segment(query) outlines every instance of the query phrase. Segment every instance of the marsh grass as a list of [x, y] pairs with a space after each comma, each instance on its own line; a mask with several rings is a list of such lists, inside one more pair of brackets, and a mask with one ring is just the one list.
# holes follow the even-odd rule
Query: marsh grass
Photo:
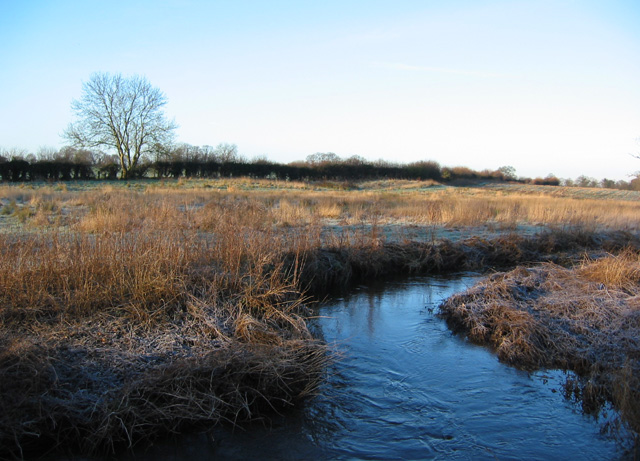
[[15, 212], [17, 208], [15, 200], [11, 200], [4, 204], [0, 210], [0, 214], [5, 215], [11, 215]]
[[[623, 230], [639, 225], [636, 202], [613, 201], [591, 202], [470, 189], [445, 189], [413, 183], [339, 186], [243, 179], [230, 181], [136, 182], [121, 184], [24, 187], [0, 186], [3, 217], [17, 221], [16, 210], [29, 210], [22, 224], [0, 234], [0, 456], [19, 457], [50, 446], [83, 452], [110, 451], [193, 425], [252, 420], [287, 408], [316, 391], [332, 351], [312, 337], [306, 325], [308, 296], [325, 297], [330, 290], [356, 281], [400, 274], [486, 269], [542, 260], [563, 263], [584, 251], [605, 250], [616, 253], [626, 246], [640, 247], [635, 236]], [[394, 238], [388, 227], [489, 226], [507, 228], [507, 233], [491, 240], [478, 235], [458, 241]], [[539, 223], [556, 227], [556, 231], [527, 237], [511, 232], [520, 223]], [[504, 324], [527, 325], [527, 317], [503, 309]], [[631, 401], [636, 390], [622, 386], [618, 392]], [[624, 272], [610, 267], [611, 280]], [[633, 281], [636, 273], [625, 273]]]
[[640, 285], [640, 255], [632, 251], [628, 250], [616, 256], [612, 256], [598, 259], [586, 258], [577, 270], [578, 274], [587, 280], [600, 284], [598, 287], [625, 291], [631, 294], [635, 293]]
[[[284, 237], [265, 227], [261, 210], [241, 198], [218, 202], [200, 208], [174, 201], [170, 206], [158, 195], [143, 196], [120, 191], [109, 191], [99, 196], [93, 193], [71, 227], [63, 232], [0, 235], [0, 341], [3, 347], [0, 356], [2, 408], [0, 445], [10, 456], [21, 457], [36, 447], [60, 444], [86, 452], [130, 444], [190, 424], [225, 421], [241, 422], [290, 405], [313, 392], [320, 380], [328, 354], [326, 347], [312, 339], [304, 320], [305, 298], [297, 284], [296, 262], [287, 268], [280, 258]], [[299, 254], [312, 234], [308, 233], [289, 239], [287, 248]]]
[[[173, 211], [180, 207], [183, 215], [215, 202], [236, 202], [236, 206], [250, 206], [258, 210], [274, 225], [282, 227], [306, 226], [310, 223], [337, 223], [341, 225], [357, 225], [375, 220], [382, 225], [401, 223], [405, 225], [454, 227], [487, 226], [502, 229], [515, 228], [520, 225], [537, 226], [573, 227], [589, 225], [597, 229], [634, 229], [640, 227], [640, 215], [638, 201], [625, 196], [600, 197], [592, 194], [579, 195], [577, 189], [562, 194], [552, 187], [532, 186], [529, 192], [522, 186], [514, 185], [512, 191], [507, 187], [470, 187], [460, 188], [427, 186], [415, 181], [385, 181], [364, 183], [347, 190], [311, 184], [247, 179], [221, 179], [216, 181], [142, 182], [127, 188], [118, 183], [102, 185], [71, 186], [65, 189], [49, 185], [34, 187], [0, 186], [0, 199], [4, 202], [2, 214], [14, 214], [17, 208], [25, 210], [21, 219], [26, 223], [38, 215], [47, 214], [48, 220], [39, 219], [43, 226], [54, 224], [57, 216], [63, 216], [65, 225], [69, 219], [84, 219], [86, 227], [98, 232], [105, 226], [126, 228], [137, 225], [130, 220], [152, 219], [160, 203]], [[89, 218], [83, 215], [88, 209], [95, 223], [86, 222]]]
[[0, 385], [3, 413], [0, 419], [2, 446], [13, 456], [22, 457], [31, 449], [52, 444], [88, 452], [124, 446], [191, 424], [229, 421], [237, 423], [261, 416], [266, 411], [281, 410], [314, 391], [322, 376], [323, 365], [328, 358], [326, 348], [312, 339], [303, 320], [304, 298], [295, 284], [295, 274], [282, 268], [269, 251], [269, 242], [254, 235], [243, 245], [213, 245], [194, 236], [168, 232], [161, 235], [126, 233], [60, 237], [54, 240], [36, 237], [0, 242], [5, 256], [0, 264], [1, 304], [0, 367], [4, 372]]
[[586, 412], [597, 413], [605, 401], [611, 401], [622, 415], [622, 422], [637, 434], [640, 430], [640, 302], [640, 259], [637, 247], [623, 251], [618, 255], [608, 255], [597, 259], [587, 258], [569, 269], [550, 263], [528, 268], [521, 267], [509, 272], [496, 274], [463, 293], [453, 296], [440, 306], [440, 312], [454, 329], [464, 332], [472, 341], [493, 346], [501, 360], [525, 369], [558, 368], [574, 371], [581, 377], [580, 381], [569, 380], [566, 387], [568, 394], [577, 397]]

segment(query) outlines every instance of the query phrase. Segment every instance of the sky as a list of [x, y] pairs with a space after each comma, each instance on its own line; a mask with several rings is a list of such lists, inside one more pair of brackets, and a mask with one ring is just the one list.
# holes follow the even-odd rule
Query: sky
[[95, 71], [144, 76], [167, 95], [166, 115], [177, 122], [176, 141], [197, 145], [237, 144], [239, 153], [249, 159], [261, 156], [282, 163], [305, 159], [310, 153], [325, 152], [405, 163], [430, 159], [444, 166], [465, 166], [479, 170], [513, 166], [520, 177], [556, 176], [563, 178], [589, 177], [627, 180], [640, 166], [640, 123], [640, 0], [280, 0], [260, 1], [226, 0], [109, 0], [0, 0], [0, 149], [22, 148], [36, 154], [40, 148], [60, 148], [66, 144], [61, 134], [72, 120], [71, 101], [82, 96], [82, 85]]

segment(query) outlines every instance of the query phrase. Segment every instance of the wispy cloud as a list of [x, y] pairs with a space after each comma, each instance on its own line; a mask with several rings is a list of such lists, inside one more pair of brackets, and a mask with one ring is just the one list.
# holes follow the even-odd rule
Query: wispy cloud
[[407, 64], [394, 62], [373, 62], [374, 67], [390, 69], [404, 71], [421, 72], [444, 73], [449, 74], [469, 76], [489, 78], [504, 77], [504, 74], [476, 71], [471, 70], [457, 69], [438, 67]]

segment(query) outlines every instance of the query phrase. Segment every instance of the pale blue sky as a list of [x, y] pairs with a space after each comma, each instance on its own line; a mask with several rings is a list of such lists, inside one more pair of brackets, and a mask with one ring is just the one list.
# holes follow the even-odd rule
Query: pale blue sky
[[167, 0], [140, 1], [0, 0], [0, 148], [24, 147], [35, 153], [41, 146], [62, 147], [61, 133], [72, 119], [70, 102], [81, 95], [81, 84], [97, 71], [144, 75], [168, 96], [167, 115], [178, 123], [177, 140], [195, 145], [235, 143], [248, 159], [261, 154], [279, 163], [300, 160], [317, 151], [404, 162], [427, 159], [449, 166], [463, 165], [479, 169], [513, 165], [519, 175], [534, 177], [553, 173], [564, 178], [584, 174], [598, 178], [628, 179], [628, 174], [640, 170], [640, 161], [629, 156], [640, 151], [640, 0], [425, 0], [223, 1]]

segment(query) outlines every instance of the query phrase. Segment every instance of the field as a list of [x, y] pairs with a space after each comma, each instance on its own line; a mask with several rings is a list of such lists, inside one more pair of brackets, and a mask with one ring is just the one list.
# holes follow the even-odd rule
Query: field
[[[358, 280], [400, 274], [474, 270], [515, 269], [520, 272], [492, 276], [483, 292], [461, 295], [484, 301], [484, 307], [462, 312], [469, 302], [450, 303], [458, 316], [449, 320], [477, 341], [495, 346], [501, 358], [519, 367], [558, 366], [574, 370], [592, 383], [591, 389], [576, 382], [574, 393], [608, 399], [621, 409], [624, 423], [638, 433], [638, 386], [640, 246], [640, 193], [621, 191], [499, 184], [452, 187], [419, 181], [332, 182], [312, 183], [240, 179], [0, 185], [0, 456], [19, 457], [45, 449], [85, 453], [112, 452], [162, 434], [215, 423], [238, 424], [284, 410], [315, 393], [333, 352], [309, 332], [306, 321], [312, 301]], [[560, 309], [557, 298], [540, 307], [529, 302], [541, 291], [550, 296], [570, 293], [569, 307]], [[557, 325], [560, 318], [573, 323], [563, 334], [544, 325]], [[513, 286], [530, 286], [529, 295], [514, 299]], [[555, 346], [562, 358], [541, 360]], [[597, 340], [578, 343], [574, 338], [591, 336]], [[567, 285], [548, 283], [549, 279], [567, 280]], [[568, 284], [580, 282], [576, 291], [568, 291]], [[542, 275], [553, 269], [562, 275]]]

